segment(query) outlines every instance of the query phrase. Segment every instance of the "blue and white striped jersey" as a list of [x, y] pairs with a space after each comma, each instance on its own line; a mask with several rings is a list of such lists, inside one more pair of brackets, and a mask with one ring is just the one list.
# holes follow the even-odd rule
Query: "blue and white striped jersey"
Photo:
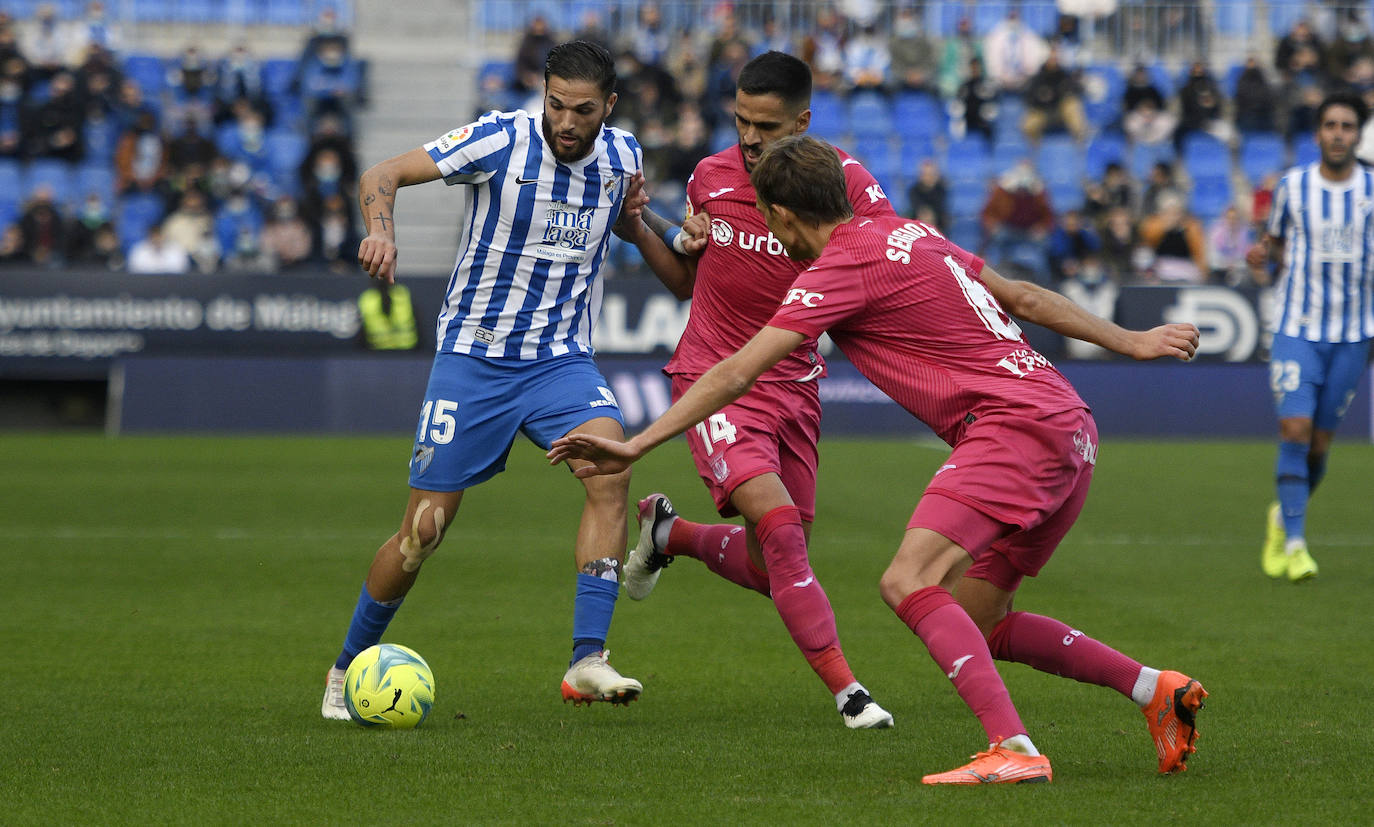
[[457, 260], [437, 326], [438, 350], [495, 358], [531, 360], [578, 352], [591, 353], [591, 332], [600, 303], [599, 272], [632, 174], [642, 169], [642, 151], [633, 134], [604, 126], [589, 156], [569, 164], [557, 161], [542, 135], [542, 114], [492, 112], [423, 146], [450, 185], [467, 184]]
[[1371, 295], [1371, 279], [1374, 275], [1374, 176], [1368, 168], [1357, 164], [1352, 175], [1343, 182], [1326, 181], [1319, 172], [1319, 162], [1289, 169], [1276, 188], [1267, 233], [1284, 240], [1284, 258], [1274, 296], [1273, 332], [1314, 342], [1357, 342], [1374, 336], [1374, 302]]

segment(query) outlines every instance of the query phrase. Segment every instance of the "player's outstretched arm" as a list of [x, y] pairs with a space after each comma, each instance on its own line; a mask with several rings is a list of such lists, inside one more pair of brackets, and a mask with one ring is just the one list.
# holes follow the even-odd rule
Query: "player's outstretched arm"
[[986, 265], [980, 276], [1000, 305], [1013, 316], [1048, 328], [1060, 334], [1088, 342], [1139, 360], [1149, 360], [1168, 356], [1188, 362], [1196, 353], [1200, 335], [1198, 328], [1192, 324], [1169, 323], [1146, 331], [1131, 331], [1090, 313], [1060, 294], [1028, 282], [1007, 280]]
[[423, 148], [418, 148], [379, 163], [365, 171], [359, 178], [359, 203], [367, 235], [360, 244], [358, 255], [359, 264], [371, 277], [391, 283], [395, 280], [397, 249], [395, 238], [394, 210], [396, 191], [399, 187], [428, 182], [441, 177], [441, 172]]
[[[617, 223], [616, 232], [623, 239], [635, 245], [651, 270], [680, 301], [691, 298], [695, 280], [696, 260], [705, 245], [705, 237], [699, 238], [641, 204], [638, 214], [631, 221], [628, 215]], [[675, 239], [671, 245], [668, 239]], [[639, 182], [642, 190], [642, 177]]]
[[582, 433], [573, 433], [554, 441], [547, 456], [553, 465], [575, 458], [593, 463], [574, 470], [575, 475], [580, 478], [621, 472], [658, 445], [704, 421], [708, 416], [746, 393], [760, 375], [801, 345], [805, 338], [802, 334], [767, 325], [736, 353], [711, 368], [675, 403], [662, 416], [630, 440], [622, 442]]

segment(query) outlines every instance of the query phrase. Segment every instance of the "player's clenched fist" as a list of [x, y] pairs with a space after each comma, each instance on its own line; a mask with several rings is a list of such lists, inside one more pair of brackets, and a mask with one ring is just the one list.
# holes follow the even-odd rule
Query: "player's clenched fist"
[[377, 233], [372, 233], [361, 242], [358, 254], [358, 262], [371, 278], [383, 280], [388, 283], [394, 283], [397, 254], [397, 247], [393, 238]]

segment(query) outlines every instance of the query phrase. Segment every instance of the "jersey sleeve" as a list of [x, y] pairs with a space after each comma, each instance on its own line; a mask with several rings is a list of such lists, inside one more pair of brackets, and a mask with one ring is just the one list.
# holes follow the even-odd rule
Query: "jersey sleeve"
[[873, 175], [857, 160], [841, 152], [842, 167], [846, 178], [846, 190], [856, 216], [863, 218], [894, 217], [896, 213], [890, 201]]
[[853, 266], [846, 267], [842, 258], [828, 263], [822, 259], [799, 275], [785, 295], [782, 303], [767, 325], [815, 337], [863, 310], [867, 302], [866, 291]]
[[477, 121], [450, 131], [423, 146], [440, 171], [447, 184], [476, 184], [488, 180], [503, 166], [511, 150], [513, 135], [509, 125], [501, 122], [494, 111]]
[[1289, 195], [1289, 176], [1285, 175], [1275, 187], [1267, 227], [1267, 235], [1277, 238], [1282, 238], [1287, 226], [1287, 219]]

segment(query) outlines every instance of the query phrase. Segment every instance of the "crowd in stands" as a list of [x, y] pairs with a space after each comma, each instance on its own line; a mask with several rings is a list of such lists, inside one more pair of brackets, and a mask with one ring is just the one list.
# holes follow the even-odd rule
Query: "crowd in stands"
[[364, 96], [363, 64], [350, 54], [350, 39], [331, 10], [325, 7], [299, 55], [266, 59], [241, 42], [222, 54], [205, 54], [195, 42], [174, 56], [128, 53], [118, 24], [96, 0], [77, 18], [63, 21], [53, 5], [40, 5], [29, 20], [0, 16], [0, 266], [93, 267], [140, 273], [278, 272], [305, 267], [345, 270], [355, 263], [359, 229], [355, 205], [357, 170], [353, 139], [354, 115]]
[[[1220, 68], [1207, 60], [1218, 36], [1196, 4], [1102, 5], [1112, 18], [1075, 17], [1042, 2], [971, 3], [844, 0], [811, 6], [804, 24], [783, 28], [772, 15], [775, 4], [717, 2], [670, 4], [646, 0], [626, 6], [581, 5], [576, 20], [544, 13], [533, 3], [511, 61], [492, 61], [482, 72], [480, 109], [537, 108], [544, 54], [569, 36], [601, 42], [617, 55], [621, 95], [611, 122], [634, 130], [645, 149], [646, 172], [658, 210], [676, 215], [686, 179], [698, 159], [736, 142], [733, 120], [734, 78], [746, 60], [771, 48], [806, 58], [815, 73], [811, 131], [856, 155], [874, 173], [900, 212], [933, 220], [958, 242], [1014, 273], [1052, 285], [1071, 278], [1089, 284], [1215, 283], [1266, 284], [1269, 275], [1246, 267], [1243, 253], [1265, 219], [1271, 190], [1287, 165], [1315, 160], [1314, 115], [1322, 95], [1339, 87], [1353, 88], [1374, 104], [1374, 44], [1366, 9], [1317, 1], [1274, 33], [1275, 49]], [[1140, 58], [1111, 52], [1092, 33], [1144, 26]], [[1216, 12], [1247, 28], [1260, 6], [1231, 4]], [[1374, 161], [1374, 130], [1366, 130], [1360, 157]], [[1247, 51], [1264, 42], [1247, 36], [1239, 40]]]

